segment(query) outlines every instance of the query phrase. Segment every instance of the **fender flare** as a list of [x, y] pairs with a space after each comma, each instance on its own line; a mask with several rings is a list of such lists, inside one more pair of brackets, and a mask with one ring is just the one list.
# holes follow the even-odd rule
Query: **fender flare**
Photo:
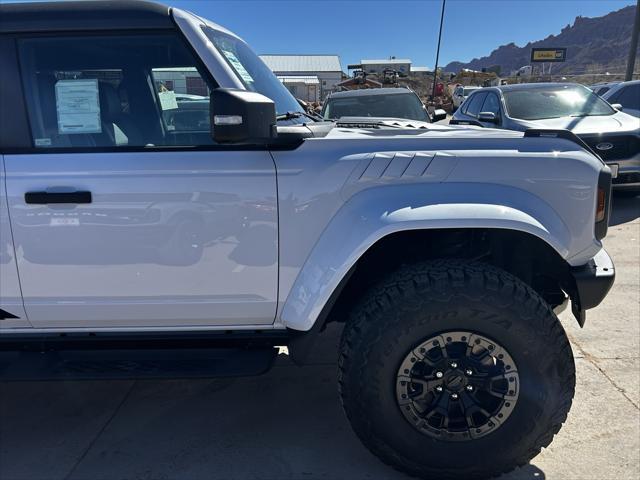
[[431, 229], [488, 228], [520, 231], [540, 238], [553, 248], [562, 258], [566, 258], [570, 250], [571, 235], [569, 230], [557, 213], [543, 200], [528, 192], [517, 188], [490, 184], [463, 184], [439, 183], [383, 186], [366, 189], [351, 197], [332, 218], [313, 248], [295, 281], [281, 312], [280, 321], [287, 328], [304, 332], [311, 330], [333, 293], [361, 257], [377, 242], [388, 235], [403, 231]]

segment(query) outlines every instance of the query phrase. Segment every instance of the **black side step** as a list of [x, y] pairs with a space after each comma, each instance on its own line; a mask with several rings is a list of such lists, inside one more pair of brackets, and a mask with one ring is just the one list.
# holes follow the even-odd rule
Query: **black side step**
[[51, 380], [141, 379], [192, 378], [206, 378], [260, 375], [269, 370], [277, 355], [278, 349], [271, 347], [245, 349], [237, 348], [180, 349], [64, 350], [40, 352], [34, 351], [0, 351], [0, 381]]

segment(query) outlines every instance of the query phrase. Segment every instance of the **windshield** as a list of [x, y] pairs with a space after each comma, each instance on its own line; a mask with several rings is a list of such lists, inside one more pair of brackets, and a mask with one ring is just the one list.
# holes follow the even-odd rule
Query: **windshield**
[[510, 117], [525, 120], [535, 120], [573, 116], [598, 116], [615, 114], [615, 112], [608, 104], [597, 95], [585, 87], [577, 85], [568, 85], [566, 86], [553, 86], [523, 90], [505, 91], [504, 96], [507, 110]]
[[470, 95], [473, 91], [478, 90], [478, 88], [465, 88], [463, 92], [463, 94], [465, 97]]
[[271, 99], [275, 103], [276, 113], [280, 115], [289, 112], [302, 112], [302, 107], [259, 57], [242, 41], [235, 37], [209, 27], [204, 26], [203, 31], [241, 81], [247, 90], [259, 93]]
[[329, 98], [323, 114], [325, 119], [337, 119], [343, 117], [374, 117], [399, 118], [429, 122], [429, 117], [418, 97], [412, 93], [403, 94], [357, 95], [349, 97], [345, 97]]

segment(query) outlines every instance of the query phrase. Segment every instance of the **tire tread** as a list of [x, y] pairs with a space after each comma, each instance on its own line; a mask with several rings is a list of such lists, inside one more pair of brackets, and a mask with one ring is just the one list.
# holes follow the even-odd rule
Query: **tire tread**
[[[491, 478], [525, 465], [543, 449], [550, 444], [565, 422], [572, 403], [575, 385], [575, 368], [570, 344], [562, 326], [556, 315], [539, 294], [518, 278], [496, 267], [483, 263], [452, 259], [431, 261], [403, 267], [366, 293], [350, 314], [342, 335], [338, 366], [339, 392], [345, 412], [362, 442], [384, 462], [399, 471], [413, 476], [446, 480], [463, 478], [468, 479]], [[376, 432], [370, 419], [364, 413], [363, 396], [358, 394], [365, 390], [363, 371], [376, 366], [369, 364], [371, 346], [380, 342], [391, 324], [401, 328], [399, 316], [384, 314], [390, 309], [402, 304], [408, 298], [412, 298], [424, 290], [429, 290], [441, 302], [449, 301], [453, 290], [458, 294], [477, 298], [478, 292], [495, 292], [494, 301], [504, 308], [511, 308], [517, 303], [525, 314], [524, 320], [536, 323], [536, 330], [566, 364], [560, 373], [563, 388], [553, 408], [554, 413], [549, 427], [532, 442], [532, 446], [517, 458], [507, 467], [491, 472], [475, 469], [433, 469], [414, 463], [395, 452]], [[367, 389], [376, 391], [381, 386], [368, 384]], [[352, 389], [349, 384], [354, 378], [357, 385]]]

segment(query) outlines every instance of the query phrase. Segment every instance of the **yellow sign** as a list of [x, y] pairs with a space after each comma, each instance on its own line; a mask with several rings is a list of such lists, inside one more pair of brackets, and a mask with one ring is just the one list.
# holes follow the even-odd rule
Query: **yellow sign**
[[556, 48], [552, 49], [538, 48], [533, 48], [531, 52], [531, 62], [564, 62], [566, 58], [566, 48]]
[[534, 60], [542, 61], [546, 61], [551, 60], [556, 58], [556, 52], [554, 51], [537, 51], [535, 52], [534, 53]]

